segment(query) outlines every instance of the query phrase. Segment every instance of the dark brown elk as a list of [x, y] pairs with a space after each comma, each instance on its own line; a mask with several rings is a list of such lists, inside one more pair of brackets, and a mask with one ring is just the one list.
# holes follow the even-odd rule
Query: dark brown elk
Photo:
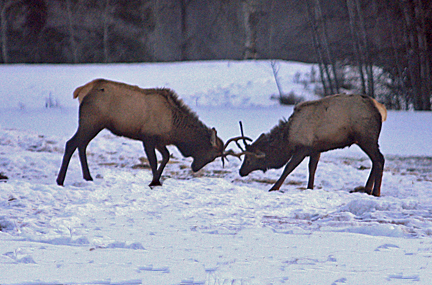
[[[219, 157], [223, 158], [227, 155], [224, 151], [225, 147], [221, 139], [217, 137], [216, 130], [208, 128], [198, 118], [177, 96], [174, 92], [168, 89], [142, 89], [138, 87], [102, 79], [98, 79], [88, 83], [74, 91], [74, 98], [78, 98], [80, 103], [79, 110], [79, 124], [77, 132], [67, 143], [61, 167], [57, 179], [57, 185], [63, 185], [69, 163], [74, 151], [78, 148], [84, 180], [92, 180], [87, 163], [86, 152], [87, 145], [101, 130], [107, 129], [116, 135], [142, 141], [153, 174], [153, 178], [149, 186], [156, 186], [161, 185], [160, 178], [163, 170], [169, 160], [169, 152], [166, 145], [175, 145], [184, 157], [193, 157], [191, 168], [195, 172]], [[162, 160], [158, 169], [155, 148], [162, 154]]]
[[320, 153], [356, 144], [367, 154], [372, 161], [372, 168], [365, 187], [356, 187], [355, 192], [364, 192], [380, 197], [380, 192], [384, 163], [384, 158], [379, 149], [378, 140], [382, 124], [386, 120], [387, 112], [384, 106], [370, 97], [358, 95], [341, 95], [329, 96], [319, 100], [301, 103], [295, 107], [294, 112], [288, 120], [282, 121], [268, 133], [262, 135], [250, 145], [246, 145], [246, 150], [236, 156], [245, 155], [240, 171], [240, 176], [246, 176], [251, 172], [257, 170], [265, 171], [272, 168], [280, 168], [286, 164], [285, 168], [281, 176], [269, 191], [279, 190], [287, 176], [303, 161], [305, 157], [309, 156], [309, 171], [308, 188], [313, 190], [315, 173], [320, 156]]

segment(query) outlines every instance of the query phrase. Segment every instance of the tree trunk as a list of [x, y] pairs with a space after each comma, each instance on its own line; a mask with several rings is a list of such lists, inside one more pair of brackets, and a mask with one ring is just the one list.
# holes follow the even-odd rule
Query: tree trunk
[[279, 68], [278, 64], [276, 60], [272, 60], [271, 63], [272, 70], [275, 80], [279, 94], [280, 99], [284, 94], [283, 93], [283, 92], [282, 88], [280, 84], [279, 75], [278, 77]]
[[190, 0], [180, 0], [180, 14], [181, 20], [180, 18], [181, 40], [180, 52], [181, 54], [181, 60], [184, 61], [189, 59], [188, 54], [188, 43], [189, 39], [188, 35], [187, 14], [187, 10], [190, 3]]
[[248, 3], [249, 0], [243, 0], [243, 16], [245, 31], [245, 47], [243, 59], [257, 59], [257, 47], [256, 43], [257, 37], [257, 33], [255, 25], [254, 17], [256, 17], [256, 9], [253, 3]]
[[418, 50], [417, 35], [415, 25], [415, 20], [414, 9], [412, 1], [406, 0], [402, 0], [402, 4], [401, 2], [406, 28], [406, 33], [407, 61], [407, 67], [410, 80], [410, 84], [412, 88], [414, 110], [423, 110], [422, 101], [421, 89], [422, 82], [420, 74], [419, 49]]
[[315, 9], [316, 7], [319, 22], [321, 23], [322, 29], [322, 38], [323, 44], [327, 58], [328, 61], [331, 66], [331, 67], [333, 74], [333, 80], [330, 79], [330, 72], [327, 71], [327, 72], [329, 79], [329, 83], [331, 86], [331, 92], [334, 93], [333, 88], [333, 83], [334, 81], [334, 86], [336, 93], [339, 93], [340, 85], [338, 79], [336, 68], [336, 63], [334, 59], [330, 50], [330, 45], [329, 45], [327, 28], [324, 17], [323, 16], [320, 3], [320, 0], [316, 0]]
[[406, 87], [406, 83], [404, 80], [404, 71], [405, 67], [402, 60], [403, 55], [398, 51], [398, 46], [396, 36], [396, 34], [400, 32], [400, 28], [396, 32], [397, 26], [395, 20], [391, 18], [389, 11], [386, 8], [385, 12], [385, 16], [389, 26], [391, 27], [390, 34], [391, 42], [392, 58], [388, 60], [393, 61], [393, 66], [390, 68], [395, 71], [392, 72], [393, 82], [392, 80], [393, 98], [388, 102], [392, 105], [395, 104], [394, 108], [398, 109], [402, 109], [402, 104], [404, 104], [403, 108], [408, 111], [409, 107], [409, 102], [410, 102], [408, 89]]
[[308, 14], [309, 23], [311, 28], [312, 34], [313, 45], [315, 48], [317, 54], [317, 58], [320, 74], [321, 82], [323, 86], [323, 95], [326, 96], [332, 93], [331, 86], [332, 85], [330, 81], [328, 81], [330, 86], [328, 88], [325, 76], [327, 73], [327, 79], [330, 80], [328, 70], [324, 61], [323, 53], [319, 37], [318, 28], [313, 8], [309, 2], [309, 0], [306, 1]]
[[1, 29], [2, 49], [2, 53], [3, 63], [9, 63], [8, 49], [8, 45], [7, 40], [8, 42], [7, 35], [7, 14], [6, 12], [8, 8], [9, 4], [8, 2], [4, 3], [3, 1], [0, 13]]
[[109, 0], [106, 0], [104, 12], [103, 17], [103, 44], [104, 58], [104, 62], [106, 63], [110, 62], [109, 55], [109, 15], [110, 7]]
[[1, 46], [2, 51], [3, 63], [9, 63], [10, 61], [9, 55], [8, 36], [8, 10], [14, 5], [22, 5], [21, 1], [11, 0], [2, 0], [0, 6], [0, 16], [1, 34], [2, 48]]
[[72, 53], [73, 63], [77, 63], [79, 62], [78, 55], [77, 44], [75, 40], [75, 34], [73, 24], [73, 17], [71, 4], [71, 0], [66, 0], [67, 15], [68, 19], [69, 37], [71, 49]]
[[274, 30], [274, 22], [273, 24], [274, 19], [273, 12], [274, 12], [275, 2], [277, 0], [271, 0], [270, 10], [269, 11], [268, 18], [270, 22], [269, 31], [268, 51], [268, 56], [271, 58], [277, 58], [277, 55], [273, 52]]
[[364, 75], [363, 68], [364, 63], [362, 59], [358, 35], [356, 31], [357, 29], [355, 18], [355, 9], [354, 5], [353, 0], [346, 0], [347, 4], [349, 17], [351, 36], [352, 34], [353, 49], [355, 57], [357, 62], [359, 74], [361, 82], [361, 92], [366, 95], [366, 84]]
[[421, 95], [420, 93], [422, 104], [422, 110], [431, 110], [431, 75], [430, 60], [428, 57], [429, 50], [428, 52], [427, 36], [425, 16], [423, 5], [421, 0], [415, 0], [415, 16], [417, 20], [416, 30], [417, 34], [417, 38], [419, 54], [421, 89]]
[[361, 36], [357, 38], [359, 38], [360, 55], [363, 59], [362, 60], [365, 64], [366, 75], [367, 81], [367, 95], [371, 97], [375, 97], [374, 90], [374, 82], [373, 69], [373, 65], [370, 58], [370, 52], [367, 37], [363, 15], [360, 4], [359, 0], [355, 0], [356, 2], [356, 8], [359, 20], [359, 29]]

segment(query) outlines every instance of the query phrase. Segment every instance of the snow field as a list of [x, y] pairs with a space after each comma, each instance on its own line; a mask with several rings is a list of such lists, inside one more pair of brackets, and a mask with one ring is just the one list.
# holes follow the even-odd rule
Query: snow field
[[[93, 182], [83, 181], [77, 154], [71, 160], [64, 187], [54, 184], [66, 143], [76, 129], [76, 104], [71, 97], [72, 90], [96, 77], [106, 77], [143, 86], [153, 85], [173, 87], [186, 100], [208, 126], [216, 126], [219, 136], [225, 140], [239, 134], [238, 121], [243, 120], [246, 135], [256, 138], [292, 112], [292, 108], [273, 106], [268, 95], [275, 91], [268, 62], [210, 62], [206, 63], [100, 66], [1, 66], [17, 84], [5, 83], [0, 99], [4, 107], [0, 114], [0, 172], [8, 177], [0, 186], [0, 284], [385, 284], [427, 284], [432, 278], [431, 262], [432, 252], [432, 194], [431, 151], [428, 141], [431, 135], [431, 113], [389, 112], [389, 119], [384, 124], [380, 142], [386, 161], [381, 198], [348, 192], [366, 182], [371, 166], [369, 159], [356, 147], [323, 154], [318, 167], [314, 190], [306, 190], [307, 176], [307, 161], [303, 162], [287, 179], [280, 192], [267, 192], [280, 175], [282, 170], [255, 172], [243, 178], [237, 174], [241, 161], [232, 157], [223, 169], [219, 159], [195, 174], [190, 169], [191, 159], [183, 158], [174, 147], [169, 147], [172, 157], [162, 176], [163, 187], [149, 188], [151, 177], [141, 143], [102, 132], [88, 146], [88, 160]], [[284, 63], [286, 78], [284, 89], [299, 88], [289, 80], [298, 69], [307, 72], [311, 66]], [[50, 90], [64, 107], [56, 109], [43, 109], [44, 98]]]

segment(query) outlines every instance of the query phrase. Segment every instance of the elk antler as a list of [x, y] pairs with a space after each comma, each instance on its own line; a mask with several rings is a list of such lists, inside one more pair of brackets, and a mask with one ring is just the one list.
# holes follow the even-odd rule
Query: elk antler
[[[238, 142], [238, 141], [242, 139], [245, 141], [247, 140], [252, 141], [252, 139], [242, 136], [238, 136], [240, 137], [235, 137], [230, 139], [226, 142], [224, 146], [222, 156], [221, 154], [222, 162], [223, 167], [226, 158], [228, 162], [227, 156], [230, 155], [234, 156], [240, 159], [241, 161], [241, 154], [242, 156], [245, 152]], [[231, 149], [227, 151], [226, 150], [226, 149], [231, 142], [235, 142], [236, 144], [242, 151], [241, 153], [236, 153]]]
[[235, 153], [232, 149], [229, 150], [224, 152], [222, 156], [221, 155], [223, 164], [224, 164], [224, 157], [227, 161], [229, 160], [225, 157], [229, 155], [234, 156], [240, 159], [241, 161], [241, 156], [244, 155], [248, 155], [253, 156], [258, 159], [266, 158], [264, 153], [259, 153], [259, 154], [249, 151], [243, 151], [239, 153]]
[[244, 138], [243, 140], [245, 147], [248, 145], [246, 141], [246, 137], [244, 137], [244, 133], [243, 128], [242, 121], [239, 121], [240, 129], [242, 138], [243, 136]]
[[[248, 146], [247, 141], [253, 141], [251, 138], [244, 136], [242, 121], [239, 121], [240, 126], [241, 136], [230, 138], [225, 144], [223, 149], [223, 153], [221, 156], [222, 160], [222, 164], [224, 167], [224, 161], [226, 158], [228, 162], [227, 156], [229, 155], [234, 156], [240, 159], [241, 161], [241, 156], [245, 154], [248, 154], [255, 155], [254, 153], [246, 151], [238, 142], [239, 140], [243, 140], [243, 141], [245, 148]], [[237, 146], [242, 152], [238, 153], [236, 153], [231, 149], [227, 151], [226, 150], [226, 149], [231, 142], [235, 142]]]
[[228, 145], [232, 142], [234, 141], [239, 149], [243, 152], [245, 151], [240, 145], [238, 142], [241, 138], [242, 139], [244, 144], [245, 148], [248, 146], [247, 141], [247, 140], [251, 141], [253, 140], [248, 137], [244, 136], [243, 125], [242, 126], [242, 121], [239, 121], [240, 128], [241, 134], [241, 136], [236, 137], [229, 139], [226, 143], [224, 147], [224, 151]]
[[224, 150], [226, 149], [228, 145], [232, 142], [235, 142], [237, 146], [240, 150], [245, 151], [240, 145], [238, 142], [239, 140], [243, 140], [243, 141], [246, 147], [247, 144], [246, 141], [251, 141], [253, 140], [248, 137], [246, 137], [242, 135], [237, 137], [231, 138], [226, 142], [224, 146]]

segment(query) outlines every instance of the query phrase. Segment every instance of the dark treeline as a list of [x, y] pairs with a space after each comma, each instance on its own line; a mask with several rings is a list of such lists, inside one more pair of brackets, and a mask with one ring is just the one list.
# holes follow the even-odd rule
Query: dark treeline
[[376, 88], [378, 80], [389, 90], [382, 99], [389, 108], [402, 109], [431, 110], [432, 10], [432, 1], [426, 0], [199, 0], [0, 0], [1, 42], [0, 63], [84, 63], [139, 62], [226, 59], [280, 59], [318, 63], [323, 95], [350, 89], [349, 83], [344, 78], [344, 67], [349, 66], [357, 74], [360, 92], [373, 96], [377, 94]]

